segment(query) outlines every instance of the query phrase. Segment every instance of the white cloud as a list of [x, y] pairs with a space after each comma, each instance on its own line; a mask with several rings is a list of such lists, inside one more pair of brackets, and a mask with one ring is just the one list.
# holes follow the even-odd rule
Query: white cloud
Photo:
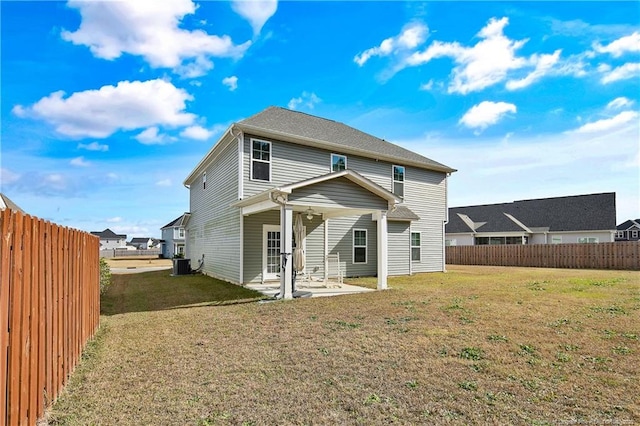
[[27, 111], [23, 106], [19, 105], [15, 105], [12, 109], [12, 113], [18, 117], [19, 117], [23, 118], [27, 116]]
[[497, 203], [522, 199], [541, 198], [603, 192], [616, 192], [616, 207], [618, 218], [636, 217], [640, 203], [640, 192], [637, 167], [629, 167], [630, 159], [636, 158], [640, 149], [638, 142], [640, 129], [636, 123], [629, 123], [610, 132], [583, 134], [568, 133], [556, 134], [538, 134], [530, 139], [517, 134], [506, 140], [501, 137], [497, 138], [447, 139], [441, 136], [430, 136], [408, 141], [397, 141], [400, 145], [459, 170], [448, 179], [449, 206], [455, 206]]
[[87, 167], [91, 165], [91, 163], [90, 162], [85, 160], [84, 157], [80, 156], [81, 157], [77, 157], [70, 160], [70, 165], [78, 167]]
[[136, 140], [145, 145], [160, 145], [167, 144], [173, 142], [173, 139], [168, 136], [169, 135], [159, 133], [158, 127], [154, 126], [146, 129], [134, 137]]
[[262, 28], [268, 19], [277, 12], [278, 0], [234, 0], [232, 3], [232, 9], [238, 14], [247, 20], [251, 25], [255, 35], [259, 34]]
[[478, 129], [481, 131], [492, 125], [496, 124], [501, 119], [508, 113], [516, 113], [517, 109], [515, 105], [510, 103], [485, 101], [470, 108], [458, 122], [469, 128]]
[[606, 108], [609, 109], [619, 109], [633, 105], [634, 101], [631, 100], [625, 97], [618, 97], [607, 104]]
[[375, 56], [386, 56], [400, 52], [414, 49], [423, 43], [426, 39], [428, 35], [428, 28], [425, 24], [418, 22], [413, 22], [404, 26], [400, 34], [383, 40], [379, 46], [370, 48], [360, 53], [354, 57], [354, 61], [361, 67], [371, 58]]
[[222, 84], [227, 86], [228, 87], [230, 91], [234, 91], [237, 89], [237, 85], [238, 79], [236, 76], [229, 76], [231, 77], [227, 77], [222, 80]]
[[240, 45], [235, 45], [229, 36], [211, 35], [199, 29], [191, 31], [180, 28], [180, 23], [184, 17], [195, 13], [197, 6], [190, 0], [154, 1], [89, 1], [71, 0], [66, 4], [80, 12], [82, 20], [79, 28], [75, 31], [62, 31], [62, 38], [75, 44], [88, 46], [94, 56], [109, 60], [116, 59], [124, 53], [143, 57], [153, 68], [172, 68], [186, 77], [190, 75], [199, 75], [212, 67], [207, 57], [241, 57], [252, 42], [248, 41]]
[[603, 119], [585, 124], [572, 132], [577, 133], [589, 133], [610, 132], [626, 125], [626, 124], [635, 122], [638, 118], [638, 112], [634, 111], [624, 111], [611, 118]]
[[105, 144], [101, 144], [97, 142], [93, 142], [88, 144], [79, 143], [77, 147], [79, 149], [84, 149], [90, 151], [98, 151], [105, 152], [109, 150], [109, 146]]
[[528, 60], [522, 57], [516, 56], [516, 51], [524, 45], [527, 40], [513, 41], [503, 34], [504, 27], [509, 23], [507, 17], [498, 20], [493, 17], [477, 35], [482, 40], [472, 47], [464, 47], [456, 42], [452, 43], [434, 42], [423, 52], [416, 52], [408, 58], [407, 65], [415, 66], [426, 63], [435, 58], [444, 57], [451, 57], [457, 65], [452, 69], [452, 79], [448, 89], [449, 93], [457, 93], [466, 94], [470, 92], [481, 90], [504, 80], [509, 72], [532, 65], [534, 58]]
[[213, 62], [208, 59], [204, 57], [197, 57], [196, 59], [190, 62], [185, 63], [174, 68], [174, 72], [175, 72], [183, 78], [190, 79], [197, 78], [206, 75], [214, 66]]
[[288, 106], [289, 109], [296, 110], [300, 105], [305, 106], [310, 109], [313, 109], [315, 105], [322, 101], [315, 93], [311, 92], [303, 91], [302, 95], [297, 98], [293, 98], [289, 101]]
[[561, 50], [557, 50], [552, 54], [532, 55], [529, 61], [535, 65], [535, 69], [524, 78], [517, 80], [508, 80], [505, 87], [509, 90], [515, 90], [527, 87], [540, 79], [549, 73], [552, 68], [557, 64], [560, 56]]
[[108, 223], [119, 223], [123, 221], [122, 217], [116, 216], [117, 217], [107, 218], [105, 221]]
[[184, 129], [180, 134], [180, 136], [192, 139], [204, 141], [209, 139], [214, 133], [214, 131], [209, 130], [197, 125], [194, 126], [191, 126]]
[[434, 83], [433, 78], [426, 83], [420, 85], [419, 90], [426, 91], [430, 91], [433, 87]]
[[0, 182], [4, 185], [10, 184], [15, 182], [19, 180], [21, 177], [21, 175], [10, 170], [5, 168], [0, 168]]
[[612, 67], [601, 65], [598, 70], [606, 74], [600, 79], [603, 84], [607, 84], [621, 80], [629, 79], [640, 75], [640, 63], [627, 63], [623, 65], [612, 69], [610, 68]]
[[622, 37], [605, 46], [595, 43], [593, 46], [594, 50], [599, 53], [607, 53], [615, 57], [619, 57], [626, 53], [633, 52], [640, 52], [640, 32], [637, 31], [629, 35]]
[[97, 90], [90, 90], [74, 93], [65, 99], [63, 91], [55, 92], [24, 109], [31, 116], [42, 119], [54, 125], [58, 132], [67, 136], [105, 138], [119, 130], [131, 130], [155, 125], [174, 126], [190, 125], [195, 119], [195, 115], [184, 111], [186, 107], [186, 101], [192, 100], [192, 96], [182, 89], [177, 88], [167, 81], [158, 79], [147, 81], [123, 81], [114, 86], [104, 86]]
[[157, 186], [164, 187], [168, 187], [172, 185], [172, 183], [171, 179], [167, 178], [156, 182], [155, 185]]

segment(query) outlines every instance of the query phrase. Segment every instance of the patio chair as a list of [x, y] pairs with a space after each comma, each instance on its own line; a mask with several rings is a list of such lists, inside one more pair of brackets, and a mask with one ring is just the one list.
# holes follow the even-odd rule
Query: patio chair
[[343, 273], [340, 261], [339, 253], [327, 255], [326, 260], [326, 264], [325, 266], [327, 269], [325, 276], [326, 276], [325, 286], [330, 287], [341, 287], [343, 283]]

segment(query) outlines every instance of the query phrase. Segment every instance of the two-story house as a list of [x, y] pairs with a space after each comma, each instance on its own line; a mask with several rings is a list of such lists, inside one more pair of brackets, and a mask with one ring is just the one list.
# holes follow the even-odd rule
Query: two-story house
[[184, 214], [170, 222], [161, 228], [161, 253], [164, 258], [171, 258], [184, 255], [185, 251], [185, 239], [186, 235], [185, 226], [189, 219], [190, 213], [184, 213]]
[[100, 239], [100, 250], [126, 249], [127, 245], [127, 234], [117, 234], [108, 228], [103, 231], [92, 231], [91, 234], [98, 236]]
[[220, 139], [193, 170], [183, 183], [190, 191], [190, 219], [187, 225], [187, 257], [202, 263], [201, 270], [205, 273], [230, 282], [243, 284], [280, 279], [282, 297], [291, 297], [292, 229], [295, 217], [300, 215], [304, 224], [305, 271], [311, 276], [324, 274], [327, 255], [338, 253], [345, 276], [378, 276], [378, 288], [387, 288], [387, 276], [444, 270], [444, 226], [447, 220], [447, 178], [454, 169], [413, 152], [335, 121], [277, 107], [270, 108], [230, 126]]

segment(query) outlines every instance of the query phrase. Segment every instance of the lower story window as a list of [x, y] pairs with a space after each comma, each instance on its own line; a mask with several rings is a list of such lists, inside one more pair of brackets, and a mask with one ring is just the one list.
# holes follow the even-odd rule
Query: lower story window
[[359, 229], [353, 229], [353, 263], [367, 263], [367, 230]]
[[420, 262], [421, 258], [421, 232], [411, 232], [411, 260], [414, 262]]
[[582, 237], [578, 238], [578, 243], [598, 243], [598, 238], [592, 237]]

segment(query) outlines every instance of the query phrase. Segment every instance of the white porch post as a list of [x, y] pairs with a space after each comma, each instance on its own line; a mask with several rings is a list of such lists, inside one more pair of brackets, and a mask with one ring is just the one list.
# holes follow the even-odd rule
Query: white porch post
[[329, 228], [328, 230], [329, 223], [328, 219], [324, 219], [324, 268], [323, 266], [324, 272], [324, 283], [327, 283], [328, 281], [329, 272], [327, 266], [327, 258], [329, 254], [328, 245]]
[[377, 289], [382, 290], [387, 289], [388, 261], [388, 245], [387, 222], [387, 211], [381, 211], [377, 221], [377, 270], [378, 278]]
[[281, 226], [280, 239], [281, 249], [281, 253], [280, 290], [280, 294], [283, 299], [293, 299], [292, 288], [292, 272], [293, 268], [292, 245], [293, 219], [293, 207], [289, 205], [283, 205], [281, 208], [280, 222]]

